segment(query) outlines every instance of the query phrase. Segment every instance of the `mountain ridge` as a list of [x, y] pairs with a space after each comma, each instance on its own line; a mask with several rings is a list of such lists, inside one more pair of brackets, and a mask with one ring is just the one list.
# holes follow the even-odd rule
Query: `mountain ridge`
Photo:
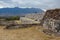
[[23, 15], [31, 13], [40, 13], [45, 12], [41, 9], [37, 8], [20, 8], [17, 7], [13, 8], [0, 8], [0, 15]]

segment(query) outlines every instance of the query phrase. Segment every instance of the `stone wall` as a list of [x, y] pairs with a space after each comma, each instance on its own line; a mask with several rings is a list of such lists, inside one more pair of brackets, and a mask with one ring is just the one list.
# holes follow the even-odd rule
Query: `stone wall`
[[24, 28], [35, 26], [40, 26], [40, 24], [15, 24], [17, 25], [9, 24], [11, 25], [7, 25], [4, 29], [13, 29]]
[[47, 20], [44, 20], [43, 27], [46, 29], [51, 30], [55, 32], [58, 31], [56, 29], [59, 25], [60, 24], [60, 20], [49, 19], [45, 19]]
[[40, 23], [40, 21], [43, 17], [45, 13], [41, 13], [33, 14], [35, 13], [31, 14], [28, 14], [24, 16], [31, 19], [32, 19], [36, 21], [39, 21]]
[[59, 25], [60, 27], [60, 9], [53, 9], [51, 10], [47, 10], [41, 22], [42, 23], [44, 28], [50, 30], [52, 30], [54, 32], [59, 32], [60, 28]]
[[47, 18], [52, 18], [58, 20], [60, 20], [60, 9], [54, 9], [50, 10], [47, 10], [45, 14], [43, 19], [45, 20]]

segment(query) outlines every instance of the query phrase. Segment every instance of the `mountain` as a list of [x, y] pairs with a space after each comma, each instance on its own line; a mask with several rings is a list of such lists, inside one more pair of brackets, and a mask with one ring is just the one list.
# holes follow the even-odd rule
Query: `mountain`
[[20, 8], [16, 7], [14, 8], [2, 8], [0, 9], [0, 13], [1, 17], [3, 15], [23, 15], [31, 13], [40, 13], [44, 12], [44, 11], [38, 8]]

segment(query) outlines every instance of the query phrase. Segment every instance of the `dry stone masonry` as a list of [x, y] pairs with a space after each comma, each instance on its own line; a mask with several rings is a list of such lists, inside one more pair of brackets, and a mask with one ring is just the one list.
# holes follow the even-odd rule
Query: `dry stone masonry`
[[42, 20], [43, 20], [42, 23], [44, 28], [50, 30], [54, 32], [57, 32], [57, 34], [60, 30], [60, 9], [50, 9], [52, 10], [47, 10]]

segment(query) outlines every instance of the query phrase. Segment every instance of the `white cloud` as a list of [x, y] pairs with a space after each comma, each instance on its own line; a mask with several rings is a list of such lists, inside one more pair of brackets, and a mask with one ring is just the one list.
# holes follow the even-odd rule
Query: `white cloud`
[[20, 7], [26, 8], [27, 7], [31, 8], [31, 7], [44, 9], [56, 8], [60, 8], [60, 4], [59, 6], [60, 2], [60, 0], [0, 0], [0, 8], [7, 7], [17, 7], [15, 6]]

